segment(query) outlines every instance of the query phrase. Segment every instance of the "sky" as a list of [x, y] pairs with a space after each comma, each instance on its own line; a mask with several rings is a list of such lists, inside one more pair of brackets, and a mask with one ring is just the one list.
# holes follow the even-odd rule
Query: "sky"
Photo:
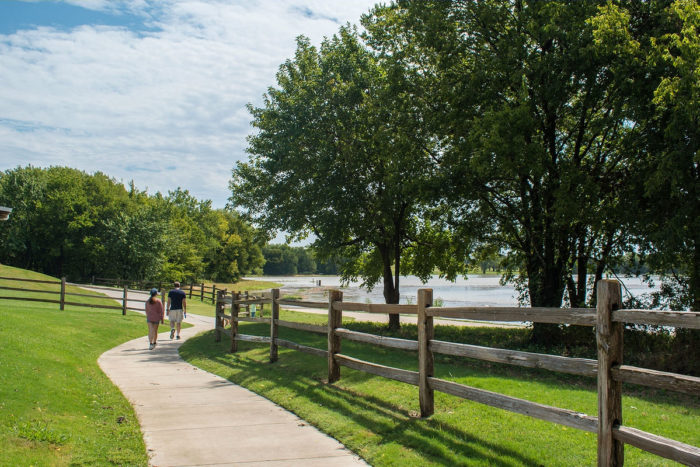
[[294, 54], [297, 36], [304, 35], [317, 45], [347, 23], [355, 24], [376, 3], [372, 0], [96, 0], [26, 1], [0, 1], [0, 171], [28, 165], [37, 167], [68, 166], [90, 173], [101, 171], [126, 185], [133, 180], [137, 188], [152, 194], [182, 188], [201, 200], [210, 199], [214, 208], [223, 208], [230, 194], [228, 184], [235, 162], [246, 159], [246, 138], [252, 131], [247, 104], [261, 106], [266, 89], [276, 84], [275, 75], [280, 65]]

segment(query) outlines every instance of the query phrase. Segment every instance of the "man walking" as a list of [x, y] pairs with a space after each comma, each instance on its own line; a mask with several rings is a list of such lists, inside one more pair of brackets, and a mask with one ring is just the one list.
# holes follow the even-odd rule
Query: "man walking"
[[181, 324], [184, 316], [186, 317], [186, 293], [180, 289], [180, 283], [176, 281], [174, 284], [174, 289], [170, 290], [168, 294], [167, 307], [168, 315], [171, 329], [170, 334], [170, 338], [172, 340], [177, 330], [177, 339], [180, 339]]

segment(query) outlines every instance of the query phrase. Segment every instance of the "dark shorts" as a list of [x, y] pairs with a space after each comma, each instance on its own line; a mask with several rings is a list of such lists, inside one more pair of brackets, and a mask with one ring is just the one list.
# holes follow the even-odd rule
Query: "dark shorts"
[[153, 321], [147, 320], [148, 323], [157, 324], [161, 323], [159, 322], [161, 321]]

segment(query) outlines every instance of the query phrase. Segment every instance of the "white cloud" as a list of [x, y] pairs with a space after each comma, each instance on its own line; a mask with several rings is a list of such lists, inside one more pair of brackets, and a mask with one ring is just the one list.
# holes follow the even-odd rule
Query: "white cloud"
[[340, 24], [355, 23], [373, 4], [366, 1], [277, 1], [237, 2], [184, 0], [164, 2], [93, 0], [67, 3], [110, 13], [117, 9], [143, 18], [148, 29], [136, 31], [110, 26], [88, 25], [66, 30], [43, 27], [0, 37], [0, 171], [29, 163], [38, 166], [67, 165], [91, 172], [99, 170], [125, 182], [133, 179], [139, 188], [165, 192], [180, 186], [200, 198], [212, 199], [216, 207], [222, 207], [229, 195], [227, 185], [234, 162], [245, 157], [245, 138], [250, 130], [246, 103], [259, 104], [267, 87], [275, 84], [274, 77], [279, 65], [294, 54], [295, 37], [303, 33], [316, 43], [336, 32]]

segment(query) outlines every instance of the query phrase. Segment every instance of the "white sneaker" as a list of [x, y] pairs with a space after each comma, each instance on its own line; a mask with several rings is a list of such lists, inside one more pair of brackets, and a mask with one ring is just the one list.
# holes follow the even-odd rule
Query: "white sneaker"
[[153, 350], [154, 348], [154, 344], [150, 344], [149, 346], [149, 350]]

